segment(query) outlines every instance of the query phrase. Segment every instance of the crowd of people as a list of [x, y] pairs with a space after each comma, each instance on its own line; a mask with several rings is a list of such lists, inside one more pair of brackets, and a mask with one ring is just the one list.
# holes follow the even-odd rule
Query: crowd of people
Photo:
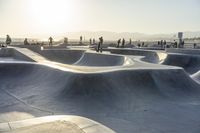
[[[163, 49], [168, 48], [184, 48], [185, 43], [184, 40], [179, 40], [179, 42], [178, 43], [175, 39], [173, 42], [168, 42], [165, 40], [161, 40], [157, 42], [157, 45], [161, 48]], [[89, 45], [96, 45], [96, 51], [98, 52], [102, 52], [102, 47], [104, 40], [102, 36], [98, 39], [100, 40], [96, 43], [95, 38], [90, 38], [89, 41]], [[116, 48], [125, 48], [125, 45], [130, 44], [131, 45], [132, 45], [132, 41], [131, 38], [127, 44], [126, 44], [126, 40], [123, 38], [122, 40], [121, 38], [117, 40], [116, 44]], [[6, 47], [12, 43], [12, 40], [10, 36], [8, 35], [6, 35], [6, 37], [5, 44], [1, 44], [0, 46], [2, 47]], [[48, 40], [48, 44], [49, 46], [53, 46], [54, 41], [53, 37], [49, 37]], [[138, 48], [147, 46], [147, 43], [145, 46], [145, 43], [139, 41], [136, 45]], [[24, 45], [33, 45], [33, 43], [29, 43], [29, 42], [27, 38], [25, 38], [24, 41]], [[79, 44], [81, 45], [85, 44], [83, 42], [83, 36], [80, 36], [80, 39]], [[63, 44], [68, 44], [68, 38], [65, 37], [63, 43]], [[193, 45], [193, 48], [197, 48], [197, 44], [195, 42]], [[39, 45], [44, 45], [44, 43], [35, 43]], [[85, 42], [85, 37], [84, 40]]]

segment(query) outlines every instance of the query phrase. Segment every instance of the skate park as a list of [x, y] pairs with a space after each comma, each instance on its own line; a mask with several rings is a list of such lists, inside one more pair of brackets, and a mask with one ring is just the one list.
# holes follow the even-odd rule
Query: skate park
[[200, 119], [199, 115], [200, 107], [200, 76], [199, 72], [200, 66], [200, 51], [191, 49], [184, 51], [180, 49], [152, 50], [121, 48], [105, 48], [102, 53], [97, 53], [92, 49], [72, 48], [47, 47], [33, 46], [11, 46], [6, 48], [1, 48], [0, 53], [0, 82], [0, 132], [17, 132], [47, 132], [50, 130], [55, 133], [67, 130], [70, 132], [93, 132], [142, 133], [176, 132], [187, 133], [189, 132], [196, 133], [200, 132]]
[[0, 114], [0, 133], [200, 133], [200, 7], [200, 0], [158, 0], [154, 1], [142, 0], [0, 0]]

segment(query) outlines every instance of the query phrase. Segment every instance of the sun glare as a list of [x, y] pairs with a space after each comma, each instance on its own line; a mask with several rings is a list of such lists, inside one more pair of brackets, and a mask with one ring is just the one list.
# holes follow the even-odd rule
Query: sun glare
[[73, 21], [77, 21], [74, 19], [75, 13], [75, 3], [71, 0], [30, 0], [29, 3], [29, 15], [31, 19], [32, 19], [34, 23], [32, 24], [36, 25], [37, 28], [40, 28], [40, 30], [44, 30], [47, 32], [59, 32], [63, 30], [63, 31], [70, 27], [73, 22]]

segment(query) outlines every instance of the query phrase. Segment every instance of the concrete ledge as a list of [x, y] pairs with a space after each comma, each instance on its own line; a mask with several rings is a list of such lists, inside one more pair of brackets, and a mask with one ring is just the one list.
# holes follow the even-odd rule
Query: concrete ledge
[[189, 54], [194, 54], [192, 55], [196, 54], [194, 55], [200, 55], [200, 49], [190, 49], [176, 48], [168, 48], [167, 47], [166, 52], [171, 53], [176, 53]]
[[41, 127], [45, 124], [56, 123], [54, 122], [61, 123], [66, 123], [66, 127], [68, 123], [68, 125], [76, 125], [79, 129], [80, 130], [76, 129], [76, 130], [81, 132], [88, 133], [98, 133], [96, 132], [103, 133], [114, 133], [114, 131], [103, 125], [90, 119], [78, 116], [68, 116], [62, 115], [60, 116], [48, 116], [36, 118], [19, 121], [6, 123], [0, 123], [0, 132], [13, 132], [17, 131], [20, 132], [20, 130], [24, 130], [26, 127], [26, 132], [30, 127], [30, 129], [34, 127], [35, 126], [41, 125]]

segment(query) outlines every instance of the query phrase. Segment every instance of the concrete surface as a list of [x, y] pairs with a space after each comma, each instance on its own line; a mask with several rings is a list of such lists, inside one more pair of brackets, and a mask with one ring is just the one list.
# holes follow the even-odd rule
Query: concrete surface
[[86, 118], [78, 116], [65, 116], [60, 115], [58, 116], [49, 116], [36, 118], [19, 121], [4, 123], [0, 123], [0, 131], [4, 133], [67, 133], [91, 133], [102, 132], [113, 133], [115, 132], [101, 124]]
[[[180, 67], [165, 65], [161, 65], [167, 59], [171, 64], [172, 59], [168, 59], [168, 53], [164, 53], [160, 51], [154, 51], [146, 52], [147, 50], [137, 52], [137, 53], [127, 51], [128, 55], [124, 49], [122, 53], [116, 50], [118, 54], [124, 55], [106, 54], [97, 54], [87, 51], [79, 59], [79, 63], [71, 65], [58, 62], [53, 62], [35, 52], [26, 49], [14, 48], [19, 52], [24, 54], [27, 58], [31, 58], [35, 62], [13, 62], [11, 61], [0, 63], [0, 123], [0, 128], [6, 126], [6, 123], [39, 117], [53, 115], [72, 115], [81, 116], [101, 124], [104, 127], [109, 128], [115, 132], [122, 133], [161, 133], [165, 132], [176, 133], [200, 133], [200, 85], [197, 81], [199, 76], [199, 67], [192, 67], [198, 65], [198, 61], [193, 62], [189, 70]], [[32, 126], [31, 130], [37, 128], [42, 129], [52, 123], [45, 125]], [[28, 131], [27, 127], [20, 130], [23, 131]], [[192, 55], [188, 58], [199, 58]], [[128, 63], [123, 63], [125, 58]], [[190, 71], [196, 74], [190, 75]], [[150, 61], [142, 60], [145, 58]], [[94, 132], [103, 132], [97, 130]], [[16, 131], [21, 131], [17, 129]]]

